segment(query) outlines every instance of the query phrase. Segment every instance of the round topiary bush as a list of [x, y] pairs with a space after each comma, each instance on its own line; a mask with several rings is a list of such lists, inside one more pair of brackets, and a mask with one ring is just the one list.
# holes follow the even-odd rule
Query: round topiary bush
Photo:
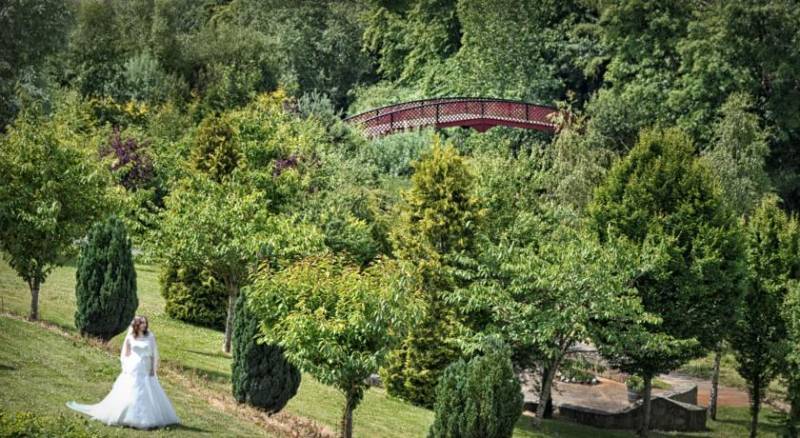
[[179, 263], [168, 263], [163, 266], [163, 270], [160, 279], [161, 293], [165, 300], [165, 311], [170, 317], [194, 324], [224, 330], [227, 310], [227, 292], [222, 283], [218, 281], [205, 269], [187, 266], [183, 266]]
[[429, 431], [428, 438], [482, 437], [489, 438], [511, 437], [515, 424], [523, 410], [523, 397], [519, 382], [514, 374], [508, 352], [502, 349], [494, 349], [485, 355], [473, 358], [468, 362], [460, 360], [449, 366], [445, 371], [436, 388], [436, 400], [434, 406], [435, 419]]
[[82, 335], [91, 335], [107, 341], [125, 329], [130, 323], [138, 306], [138, 300], [136, 290], [136, 276], [131, 251], [131, 243], [126, 233], [123, 223], [118, 219], [113, 217], [106, 221], [95, 224], [90, 231], [87, 242], [81, 248], [76, 275], [76, 289], [77, 307], [75, 315], [75, 324]]
[[271, 345], [256, 343], [256, 337], [259, 332], [258, 321], [247, 308], [245, 294], [241, 293], [236, 304], [232, 344], [232, 384], [233, 394], [237, 401], [247, 403], [272, 413], [280, 411], [296, 393], [300, 383], [301, 373], [296, 367], [287, 361], [279, 347]]

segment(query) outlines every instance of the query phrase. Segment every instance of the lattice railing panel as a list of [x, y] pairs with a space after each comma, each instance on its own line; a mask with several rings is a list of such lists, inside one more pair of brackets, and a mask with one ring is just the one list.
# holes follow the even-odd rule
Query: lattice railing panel
[[347, 123], [358, 123], [368, 136], [379, 136], [393, 132], [429, 126], [441, 127], [452, 126], [461, 126], [488, 127], [500, 125], [512, 126], [549, 132], [555, 131], [556, 125], [551, 119], [557, 110], [550, 107], [515, 101], [480, 98], [440, 98], [403, 103], [369, 111], [346, 119]]

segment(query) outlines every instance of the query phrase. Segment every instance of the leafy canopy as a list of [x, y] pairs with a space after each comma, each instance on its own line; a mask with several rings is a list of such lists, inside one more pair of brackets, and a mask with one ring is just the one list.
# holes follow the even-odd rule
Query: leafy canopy
[[83, 237], [91, 225], [106, 209], [109, 175], [104, 171], [96, 157], [98, 141], [95, 128], [86, 122], [82, 107], [72, 94], [59, 97], [55, 114], [45, 115], [40, 107], [23, 112], [10, 127], [8, 133], [0, 138], [0, 247], [14, 270], [29, 284], [43, 282], [53, 267], [61, 263], [67, 255], [73, 252], [73, 242]]
[[708, 169], [696, 159], [694, 145], [684, 133], [676, 129], [642, 131], [638, 143], [626, 158], [612, 168], [605, 183], [597, 189], [593, 203], [589, 207], [591, 225], [603, 241], [622, 236], [641, 248], [652, 247], [666, 251], [666, 258], [654, 269], [639, 277], [635, 284], [645, 309], [662, 319], [662, 324], [654, 331], [658, 336], [682, 340], [669, 349], [670, 342], [651, 342], [657, 338], [642, 338], [640, 344], [655, 350], [633, 349], [625, 360], [633, 364], [639, 359], [649, 375], [665, 371], [698, 353], [693, 347], [695, 339], [707, 346], [714, 345], [722, 328], [728, 323], [729, 309], [737, 307], [741, 297], [743, 273], [741, 251], [733, 218], [725, 207]]
[[279, 272], [263, 269], [257, 274], [249, 296], [253, 312], [262, 322], [263, 341], [282, 347], [289, 361], [325, 384], [333, 386], [343, 392], [356, 406], [368, 387], [364, 380], [382, 366], [388, 352], [405, 333], [411, 320], [413, 299], [402, 288], [400, 266], [393, 262], [381, 261], [364, 270], [345, 264], [341, 258], [329, 255], [322, 255], [301, 260]]

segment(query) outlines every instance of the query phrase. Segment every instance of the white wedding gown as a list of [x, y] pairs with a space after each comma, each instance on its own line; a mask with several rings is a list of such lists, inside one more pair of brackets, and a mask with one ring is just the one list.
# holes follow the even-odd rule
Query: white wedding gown
[[67, 406], [72, 409], [85, 414], [108, 425], [120, 425], [143, 429], [155, 428], [179, 423], [172, 405], [161, 386], [155, 373], [157, 369], [159, 357], [154, 335], [150, 332], [147, 336], [135, 337], [130, 333], [126, 336], [120, 357], [123, 370], [114, 383], [111, 391], [100, 403], [92, 405], [84, 405], [68, 401]]

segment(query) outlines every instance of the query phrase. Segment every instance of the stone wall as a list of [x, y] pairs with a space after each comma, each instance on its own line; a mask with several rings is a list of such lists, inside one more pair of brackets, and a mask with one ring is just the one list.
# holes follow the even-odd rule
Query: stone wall
[[698, 390], [697, 385], [688, 385], [683, 388], [679, 388], [670, 392], [662, 394], [660, 396], [676, 401], [692, 405], [698, 405]]
[[[706, 430], [706, 409], [696, 405], [659, 396], [654, 396], [651, 401], [651, 428], [656, 430], [689, 432]], [[560, 417], [569, 419], [581, 424], [610, 429], [637, 429], [643, 414], [643, 404], [641, 400], [621, 410], [614, 412], [599, 411], [594, 409], [566, 404], [559, 406]], [[680, 398], [690, 398], [692, 391], [678, 394]], [[696, 402], [696, 387], [694, 387], [694, 398]]]

